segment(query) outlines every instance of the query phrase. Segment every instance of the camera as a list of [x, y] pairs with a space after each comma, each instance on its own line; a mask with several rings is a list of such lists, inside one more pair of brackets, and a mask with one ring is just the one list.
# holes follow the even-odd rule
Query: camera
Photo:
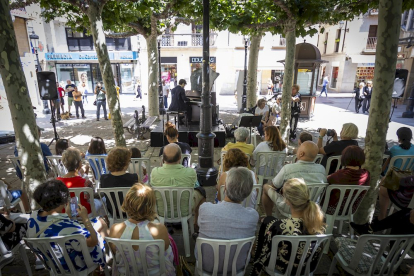
[[[327, 133], [326, 134], [328, 137], [333, 136], [334, 136], [336, 132], [335, 131], [334, 129], [327, 129]], [[318, 128], [317, 131], [319, 133], [321, 129], [322, 128]]]

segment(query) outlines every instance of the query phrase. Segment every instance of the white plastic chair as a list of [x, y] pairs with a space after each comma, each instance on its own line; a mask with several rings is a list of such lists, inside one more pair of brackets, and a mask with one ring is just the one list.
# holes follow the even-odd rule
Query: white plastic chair
[[[23, 178], [24, 176], [24, 171], [21, 165], [21, 162], [19, 157], [11, 156], [6, 157], [11, 161], [14, 169], [16, 170], [16, 166], [19, 169], [22, 175]], [[21, 180], [21, 187], [23, 190], [23, 186], [24, 184], [22, 178]], [[16, 175], [17, 177], [17, 174]]]
[[[338, 238], [334, 240], [339, 244], [338, 251], [335, 255], [332, 261], [328, 275], [332, 275], [338, 260], [343, 269], [350, 274], [358, 276], [375, 275], [394, 275], [394, 271], [398, 268], [408, 252], [414, 243], [414, 235], [361, 235], [357, 242], [353, 240], [344, 240], [344, 238]], [[387, 248], [388, 255], [384, 258], [384, 253]], [[392, 246], [390, 242], [394, 242]], [[343, 244], [342, 246], [339, 241]]]
[[[187, 221], [189, 220], [191, 234], [194, 233], [194, 218], [192, 214], [193, 195], [194, 189], [190, 188], [172, 187], [153, 187], [155, 194], [160, 194], [163, 202], [163, 215], [158, 216], [161, 223], [167, 222], [168, 223], [182, 223], [182, 228], [186, 257], [190, 257], [190, 236]], [[186, 206], [188, 203], [188, 207], [189, 213], [186, 215], [182, 214], [181, 207], [182, 197], [184, 193], [189, 193], [188, 202], [183, 202]], [[159, 202], [157, 200], [157, 210], [158, 214], [159, 205], [158, 207]], [[167, 203], [169, 200], [169, 204]]]
[[[283, 166], [286, 157], [286, 153], [274, 152], [260, 152], [256, 154], [255, 174], [257, 175], [258, 179], [258, 184], [262, 184], [263, 186], [264, 179], [273, 179], [278, 173]], [[266, 165], [261, 167], [261, 162], [264, 158]]]
[[[258, 206], [259, 203], [261, 198], [263, 185], [258, 184], [254, 184], [253, 187], [252, 191], [248, 197], [241, 203], [243, 207], [250, 207], [251, 199], [253, 191], [257, 190], [256, 191], [256, 200], [254, 205], [255, 206], [251, 207], [257, 210]], [[220, 192], [221, 200], [224, 200], [225, 194], [224, 190], [225, 186], [221, 184], [220, 188]]]
[[396, 168], [403, 170], [407, 170], [414, 171], [414, 156], [412, 155], [398, 155], [393, 157], [392, 157], [389, 164], [388, 168], [396, 167], [395, 164], [396, 161], [401, 161], [401, 165]]
[[[324, 244], [329, 243], [331, 238], [332, 234], [328, 234], [326, 235], [305, 235], [295, 236], [277, 235], [272, 238], [272, 248], [268, 266], [264, 268], [268, 274], [277, 276], [282, 275], [294, 275], [298, 276], [303, 275], [313, 275], [314, 271], [310, 271], [311, 261], [317, 253], [317, 265], [316, 263], [315, 270], [322, 256], [322, 250], [318, 253], [317, 252], [318, 248], [323, 248]], [[276, 262], [279, 249], [279, 243], [288, 241], [291, 245], [291, 252], [288, 266], [284, 274], [276, 269]], [[308, 254], [301, 254], [299, 263], [294, 261], [299, 259], [299, 253], [304, 253], [302, 252], [307, 252], [311, 255], [307, 257]], [[296, 268], [296, 274], [293, 274], [292, 271], [294, 267]], [[304, 274], [300, 273], [304, 270]], [[297, 266], [295, 266], [296, 262]]]
[[320, 201], [329, 183], [309, 183], [307, 185], [309, 192], [310, 196], [310, 200], [316, 202], [316, 203], [320, 203]]
[[[323, 158], [323, 154], [317, 154], [317, 155], [313, 161], [314, 163], [319, 164], [320, 164]], [[297, 162], [297, 155], [293, 155], [291, 163], [292, 164]]]
[[[333, 231], [334, 224], [337, 220], [340, 222], [338, 230], [338, 233], [341, 234], [344, 221], [353, 222], [353, 208], [357, 200], [361, 195], [361, 199], [355, 209], [356, 211], [359, 206], [367, 192], [370, 188], [370, 186], [350, 185], [329, 185], [327, 188], [323, 205], [322, 210], [325, 214], [327, 227], [326, 228], [326, 233], [330, 235]], [[331, 215], [327, 214], [328, 209], [329, 205], [329, 202], [332, 192], [336, 190], [340, 193], [339, 199], [334, 214]], [[327, 254], [329, 250], [329, 241], [324, 250], [324, 254]], [[353, 237], [353, 229], [354, 228], [350, 227], [350, 233]], [[348, 194], [346, 200], [345, 199], [345, 194]]]
[[46, 157], [48, 160], [51, 168], [56, 176], [57, 177], [61, 177], [68, 173], [67, 169], [66, 168], [61, 161], [62, 159], [62, 157], [61, 156], [53, 155], [52, 156], [48, 156]]
[[[165, 244], [164, 240], [159, 239], [155, 240], [142, 240], [120, 239], [116, 238], [104, 237], [109, 246], [112, 243], [116, 247], [119, 254], [120, 255], [124, 265], [127, 264], [129, 265], [125, 267], [126, 276], [133, 275], [142, 275], [146, 276], [150, 275], [148, 270], [147, 261], [147, 255], [146, 251], [148, 246], [155, 246], [159, 248], [158, 254], [159, 268], [159, 272], [155, 275], [165, 275], [166, 270], [165, 267], [165, 258], [164, 254], [165, 250]], [[119, 263], [116, 252], [112, 252], [114, 259], [114, 263]], [[140, 253], [139, 260], [134, 253], [135, 251], [139, 251]], [[140, 263], [142, 267], [141, 272], [138, 267], [138, 263]], [[137, 250], [134, 249], [133, 246], [139, 247]], [[130, 268], [132, 268], [132, 272], [131, 274]]]
[[[124, 187], [126, 188], [121, 187], [117, 188], [101, 188], [97, 189], [97, 192], [101, 198], [102, 202], [104, 196], [106, 199], [106, 204], [110, 204], [112, 211], [112, 217], [111, 215], [108, 211], [107, 207], [104, 203], [106, 213], [108, 217], [111, 222], [111, 224], [123, 222], [128, 219], [127, 214], [122, 212], [122, 207], [123, 199], [125, 199], [127, 192], [131, 189], [127, 187]], [[122, 199], [121, 201], [120, 194], [121, 192], [122, 194]]]
[[[107, 170], [106, 157], [108, 156], [104, 155], [88, 155], [90, 156], [86, 156], [86, 158], [90, 164], [92, 169], [95, 181], [95, 187], [98, 188], [100, 187], [100, 178], [102, 174], [110, 173]], [[104, 166], [103, 168], [103, 164], [105, 164]]]
[[[144, 170], [143, 170], [145, 167], [147, 175], [150, 176], [151, 174], [151, 167], [150, 158], [131, 158], [131, 162], [129, 166], [128, 171], [130, 173], [136, 173], [139, 177], [139, 181], [142, 182], [145, 176], [144, 175]], [[148, 185], [150, 182], [150, 177], [148, 177]]]
[[27, 213], [25, 212], [30, 210], [25, 210], [23, 203], [20, 198], [15, 199], [14, 201], [10, 202], [9, 196], [7, 191], [8, 189], [6, 184], [1, 180], [0, 181], [0, 201], [2, 200], [4, 201], [4, 205], [0, 207], [4, 207], [10, 210], [10, 209], [14, 208], [19, 204], [22, 213]]
[[326, 168], [326, 175], [329, 175], [330, 170], [332, 161], [335, 160], [337, 160], [337, 164], [334, 171], [335, 172], [339, 170], [341, 166], [341, 155], [337, 155], [339, 156], [332, 156], [327, 159]]
[[[12, 254], [15, 255], [19, 250], [19, 254], [22, 258], [28, 274], [27, 275], [31, 276], [33, 275], [31, 269], [31, 268], [27, 254], [25, 248], [24, 243], [23, 245], [22, 242], [17, 245], [11, 250]], [[2, 276], [1, 269], [0, 270], [0, 276]], [[0, 242], [2, 242], [1, 240]]]
[[81, 194], [82, 192], [84, 197], [87, 193], [89, 196], [89, 201], [88, 201], [91, 207], [91, 212], [88, 216], [92, 218], [98, 217], [97, 216], [97, 212], [95, 207], [94, 198], [94, 191], [92, 188], [88, 187], [84, 187], [80, 188], [69, 188], [69, 192], [75, 194], [75, 197], [77, 197], [78, 201], [77, 203], [80, 204]]
[[[74, 235], [62, 236], [43, 238], [23, 238], [34, 254], [41, 260], [45, 268], [49, 270], [51, 275], [67, 276], [71, 275], [86, 276], [95, 270], [100, 265], [93, 262], [84, 236], [80, 234], [76, 234]], [[83, 271], [77, 271], [74, 266], [74, 263], [77, 259], [72, 260], [69, 255], [66, 249], [66, 243], [76, 244], [76, 249], [82, 252], [83, 258], [87, 268]], [[63, 258], [69, 270], [70, 271], [64, 270], [59, 258]], [[105, 267], [105, 274], [108, 276], [110, 275]]]
[[[221, 240], [215, 239], [197, 238], [196, 245], [197, 255], [197, 259], [195, 269], [195, 275], [227, 275], [231, 271], [231, 275], [237, 276], [241, 276], [245, 275], [246, 269], [248, 265], [250, 257], [250, 253], [255, 239], [255, 236], [249, 238], [230, 240]], [[212, 273], [203, 270], [203, 258], [214, 259], [214, 267], [212, 267]], [[242, 270], [238, 271], [236, 266], [238, 261], [240, 257], [246, 258]], [[241, 251], [246, 244], [250, 244], [248, 247], [247, 256], [240, 256]], [[213, 256], [206, 254], [208, 256], [203, 256], [203, 251], [205, 251], [208, 247], [212, 248]], [[222, 264], [222, 271], [219, 271], [220, 264]], [[220, 255], [223, 254], [224, 258], [220, 260]], [[232, 247], [235, 253], [231, 255]], [[231, 266], [229, 268], [229, 260]]]

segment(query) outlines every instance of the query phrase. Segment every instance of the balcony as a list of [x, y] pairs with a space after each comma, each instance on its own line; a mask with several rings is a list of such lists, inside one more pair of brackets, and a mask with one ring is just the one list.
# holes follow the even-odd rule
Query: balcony
[[365, 52], [375, 52], [376, 50], [377, 41], [377, 37], [368, 37], [366, 46], [365, 48]]
[[[162, 35], [161, 40], [161, 46], [164, 47], [196, 47], [203, 46], [203, 35], [200, 33], [196, 33], [192, 34], [168, 34]], [[210, 46], [215, 46], [216, 39], [217, 37], [217, 33], [210, 33], [210, 39], [209, 37]]]
[[280, 39], [279, 46], [283, 46], [286, 47], [286, 38], [282, 38], [282, 36]]

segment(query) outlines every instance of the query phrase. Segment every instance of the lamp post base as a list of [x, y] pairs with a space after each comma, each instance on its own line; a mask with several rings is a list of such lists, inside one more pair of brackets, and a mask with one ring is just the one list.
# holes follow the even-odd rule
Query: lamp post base
[[46, 109], [43, 109], [42, 113], [45, 114], [50, 114], [51, 112], [49, 108], [44, 108]]
[[197, 168], [196, 170], [198, 182], [199, 182], [200, 186], [215, 186], [217, 183], [218, 170], [214, 167], [210, 168]]

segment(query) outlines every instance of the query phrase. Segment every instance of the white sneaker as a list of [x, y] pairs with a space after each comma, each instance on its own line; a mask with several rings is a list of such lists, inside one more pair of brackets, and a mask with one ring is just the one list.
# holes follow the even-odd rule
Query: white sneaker
[[0, 269], [4, 267], [6, 265], [12, 262], [13, 262], [14, 258], [13, 254], [10, 252], [0, 257]]

